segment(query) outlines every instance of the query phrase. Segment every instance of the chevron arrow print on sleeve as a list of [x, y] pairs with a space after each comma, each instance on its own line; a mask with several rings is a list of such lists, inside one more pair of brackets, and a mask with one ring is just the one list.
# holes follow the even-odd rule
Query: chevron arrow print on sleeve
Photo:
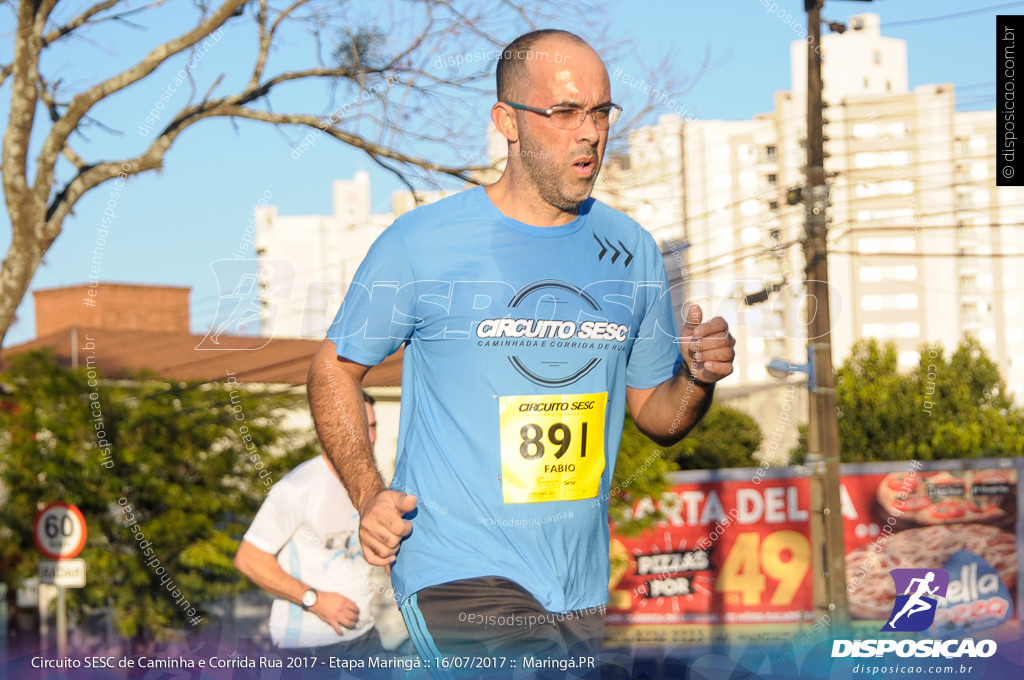
[[610, 250], [614, 253], [611, 257], [611, 262], [614, 263], [625, 253], [626, 257], [623, 261], [623, 266], [628, 267], [633, 258], [633, 254], [624, 245], [621, 241], [616, 241], [618, 248], [609, 240], [603, 239], [594, 234], [593, 237], [602, 250], [598, 254], [598, 260], [601, 261]]

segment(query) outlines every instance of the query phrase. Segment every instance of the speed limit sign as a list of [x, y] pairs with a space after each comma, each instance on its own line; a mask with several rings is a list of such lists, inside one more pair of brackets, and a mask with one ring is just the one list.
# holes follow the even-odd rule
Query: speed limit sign
[[37, 547], [46, 557], [56, 560], [76, 558], [85, 546], [87, 534], [86, 522], [82, 513], [76, 506], [58, 501], [49, 504], [37, 514], [33, 527], [33, 536]]

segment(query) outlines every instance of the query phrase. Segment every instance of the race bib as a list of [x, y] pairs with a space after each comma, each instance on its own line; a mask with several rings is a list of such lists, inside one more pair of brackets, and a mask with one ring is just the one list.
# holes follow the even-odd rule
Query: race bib
[[605, 463], [604, 440], [607, 392], [589, 394], [504, 396], [499, 398], [500, 426], [500, 441], [503, 499], [505, 503], [526, 503], [595, 498], [598, 494]]

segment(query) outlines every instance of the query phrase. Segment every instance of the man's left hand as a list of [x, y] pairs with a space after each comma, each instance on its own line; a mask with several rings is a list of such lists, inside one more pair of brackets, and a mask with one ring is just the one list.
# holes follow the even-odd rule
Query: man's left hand
[[690, 373], [695, 379], [705, 383], [715, 383], [733, 372], [735, 338], [729, 333], [728, 325], [723, 317], [715, 317], [702, 323], [702, 310], [698, 305], [692, 305], [688, 310], [686, 322], [682, 330], [681, 351]]

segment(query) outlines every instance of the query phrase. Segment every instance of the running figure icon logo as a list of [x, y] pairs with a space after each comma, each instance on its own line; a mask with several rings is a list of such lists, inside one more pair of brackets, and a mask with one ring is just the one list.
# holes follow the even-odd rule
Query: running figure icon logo
[[897, 595], [890, 618], [880, 631], [922, 632], [933, 624], [937, 605], [937, 598], [945, 598], [949, 582], [949, 574], [943, 569], [894, 569], [889, 573], [893, 579]]

